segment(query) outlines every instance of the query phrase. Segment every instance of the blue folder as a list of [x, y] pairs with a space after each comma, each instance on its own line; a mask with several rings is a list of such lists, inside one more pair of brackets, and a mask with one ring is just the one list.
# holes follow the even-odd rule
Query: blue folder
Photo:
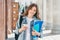
[[37, 20], [35, 20], [34, 23], [34, 30], [38, 32], [41, 32], [43, 21]]
[[[35, 20], [34, 23], [34, 30], [37, 32], [41, 32], [42, 31], [42, 27], [43, 21], [39, 20]], [[34, 37], [36, 37], [35, 35]]]

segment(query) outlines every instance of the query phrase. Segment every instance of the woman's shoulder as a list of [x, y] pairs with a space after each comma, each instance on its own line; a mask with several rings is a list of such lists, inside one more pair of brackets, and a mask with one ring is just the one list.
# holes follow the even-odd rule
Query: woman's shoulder
[[25, 24], [27, 23], [27, 21], [26, 17], [23, 17], [22, 23]]
[[32, 18], [35, 20], [41, 20], [35, 17]]
[[21, 18], [25, 19], [28, 17], [24, 16]]

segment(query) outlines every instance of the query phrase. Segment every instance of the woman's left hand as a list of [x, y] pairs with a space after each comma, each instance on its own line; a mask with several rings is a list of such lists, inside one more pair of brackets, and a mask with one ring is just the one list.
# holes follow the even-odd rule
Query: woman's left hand
[[35, 31], [32, 31], [32, 35], [34, 36], [35, 35], [40, 36], [40, 33]]
[[38, 32], [35, 33], [37, 34], [35, 35], [40, 36], [40, 33]]

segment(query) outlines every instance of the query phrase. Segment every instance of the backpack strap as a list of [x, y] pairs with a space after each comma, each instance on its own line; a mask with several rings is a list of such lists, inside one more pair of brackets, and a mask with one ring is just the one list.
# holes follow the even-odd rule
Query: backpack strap
[[19, 23], [21, 29], [21, 25], [23, 20], [23, 16], [20, 16], [20, 18]]

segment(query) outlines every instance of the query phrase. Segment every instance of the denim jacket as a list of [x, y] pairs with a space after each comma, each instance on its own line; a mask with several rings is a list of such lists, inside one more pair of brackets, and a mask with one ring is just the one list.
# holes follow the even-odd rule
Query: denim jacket
[[[20, 33], [17, 31], [20, 29], [19, 26], [20, 28], [19, 23], [19, 19], [16, 26], [16, 32], [14, 33], [19, 34], [18, 40], [25, 40], [26, 35], [26, 31], [24, 31]], [[34, 40], [36, 39], [33, 39], [32, 35], [33, 27], [34, 20], [36, 20], [36, 18], [33, 18], [33, 19], [30, 24], [30, 39], [33, 40]], [[26, 17], [23, 17], [22, 25], [23, 24], [27, 24], [27, 20]], [[36, 40], [39, 40], [37, 38]]]

